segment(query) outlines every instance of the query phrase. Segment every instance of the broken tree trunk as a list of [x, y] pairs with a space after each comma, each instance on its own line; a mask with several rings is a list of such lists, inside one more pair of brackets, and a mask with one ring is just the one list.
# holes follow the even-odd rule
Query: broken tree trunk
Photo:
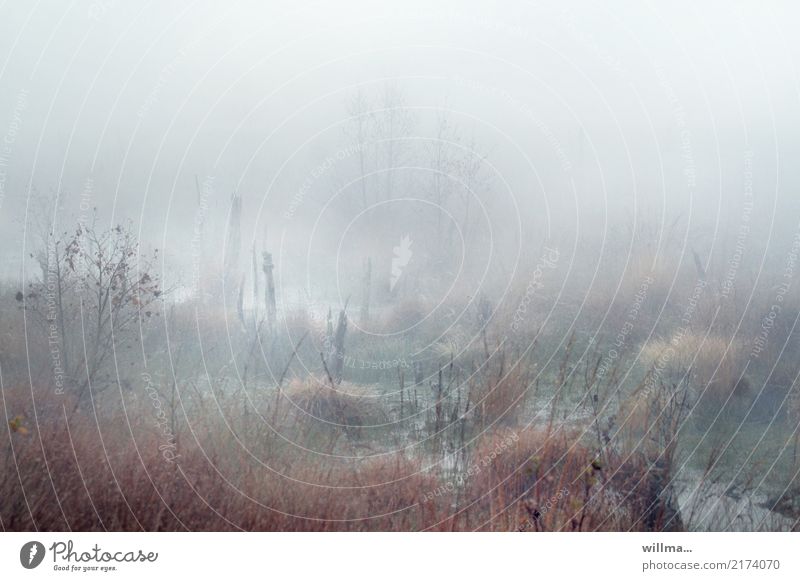
[[254, 331], [258, 326], [258, 319], [259, 287], [259, 275], [257, 265], [257, 260], [255, 243], [254, 241], [252, 249], [252, 258], [253, 280], [253, 295], [254, 299], [253, 306], [253, 325]]
[[342, 381], [343, 374], [345, 351], [344, 345], [347, 328], [347, 314], [346, 316], [347, 301], [341, 311], [340, 310], [332, 343], [333, 371], [332, 375], [335, 383], [338, 384]]
[[277, 313], [275, 294], [274, 278], [273, 271], [274, 267], [271, 254], [268, 252], [263, 252], [263, 270], [265, 274], [266, 282], [265, 297], [267, 316], [267, 323], [270, 334], [274, 333], [276, 325]]
[[326, 325], [325, 346], [326, 353], [329, 357], [332, 352], [333, 346], [332, 348], [333, 342], [334, 332], [332, 318], [332, 311], [330, 306], [327, 313]]
[[242, 202], [241, 197], [234, 193], [231, 198], [230, 212], [228, 221], [227, 240], [224, 256], [224, 274], [227, 284], [232, 292], [235, 288], [235, 284], [238, 282], [239, 274], [239, 260], [241, 241], [241, 220]]
[[243, 301], [244, 299], [245, 275], [242, 273], [239, 287], [237, 301], [237, 312], [238, 316], [242, 329], [246, 329], [244, 309]]
[[360, 314], [360, 324], [363, 325], [369, 321], [370, 315], [371, 274], [372, 270], [371, 262], [371, 258], [367, 258], [364, 263], [364, 270], [362, 286], [362, 300]]

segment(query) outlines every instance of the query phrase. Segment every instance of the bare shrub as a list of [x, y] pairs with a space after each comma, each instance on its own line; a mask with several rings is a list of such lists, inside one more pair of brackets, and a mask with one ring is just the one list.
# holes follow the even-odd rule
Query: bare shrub
[[126, 339], [126, 332], [132, 324], [159, 314], [154, 304], [164, 293], [154, 267], [158, 254], [142, 256], [136, 238], [130, 230], [119, 226], [103, 231], [91, 226], [80, 226], [73, 232], [63, 232], [60, 236], [50, 235], [38, 255], [43, 279], [31, 284], [25, 299], [25, 308], [36, 314], [44, 326], [51, 353], [57, 353], [60, 372], [55, 374], [57, 391], [74, 391], [77, 395], [76, 406], [83, 404], [88, 389], [100, 391], [108, 386], [96, 381], [119, 344]]

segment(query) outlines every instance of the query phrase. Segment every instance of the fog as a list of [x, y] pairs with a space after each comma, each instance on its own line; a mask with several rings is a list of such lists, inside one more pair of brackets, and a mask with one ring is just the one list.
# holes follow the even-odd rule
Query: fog
[[[150, 338], [140, 325], [130, 369], [154, 374], [149, 357], [170, 356], [154, 365], [177, 386], [198, 376], [238, 379], [246, 393], [248, 380], [280, 395], [283, 378], [361, 388], [380, 401], [398, 380], [396, 369], [374, 375], [331, 369], [331, 358], [343, 358], [346, 326], [334, 328], [338, 312], [349, 325], [348, 352], [364, 364], [381, 348], [423, 373], [438, 402], [443, 398], [442, 367], [462, 361], [465, 376], [448, 376], [454, 423], [469, 416], [467, 383], [491, 384], [485, 374], [503, 352], [497, 377], [521, 367], [532, 373], [524, 386], [549, 382], [557, 395], [546, 404], [552, 426], [569, 376], [609, 342], [630, 351], [606, 386], [618, 396], [644, 376], [681, 386], [681, 374], [713, 387], [732, 358], [737, 376], [726, 386], [741, 399], [731, 426], [752, 427], [751, 412], [784, 419], [796, 381], [796, 265], [800, 235], [800, 78], [796, 32], [800, 11], [794, 2], [475, 2], [208, 2], [139, 3], [102, 0], [69, 3], [50, 1], [4, 4], [0, 26], [0, 273], [8, 308], [3, 333], [33, 350], [32, 315], [58, 248], [84, 248], [86, 231], [106, 232], [120, 224], [135, 240], [136, 268], [160, 281], [151, 310], [163, 319]], [[86, 381], [73, 376], [77, 414], [101, 375], [113, 390], [142, 380], [121, 373], [114, 341], [128, 341], [121, 327], [111, 337], [114, 361], [98, 358]], [[784, 447], [767, 455], [785, 468], [776, 489], [748, 489], [752, 502], [763, 504], [795, 486], [797, 460], [783, 458], [797, 431], [790, 418], [775, 437]], [[696, 361], [660, 360], [670, 341], [703, 349], [716, 337], [722, 346], [705, 377]], [[538, 426], [536, 402], [521, 397], [507, 407], [525, 426]], [[7, 346], [0, 354], [7, 374], [31, 365], [31, 356]], [[681, 443], [703, 441], [715, 424], [695, 410], [693, 433], [681, 433]], [[415, 413], [435, 414], [413, 428], [441, 430], [440, 404], [416, 402]], [[595, 393], [594, 425], [624, 412]], [[216, 367], [200, 326], [223, 320], [210, 334], [226, 354]], [[404, 385], [401, 374], [399, 411], [379, 425], [406, 425]], [[676, 489], [670, 510], [682, 511], [699, 496]], [[182, 340], [189, 344], [183, 375], [174, 353]], [[69, 356], [68, 328], [60, 327], [60, 349]], [[83, 319], [84, 297], [76, 290], [73, 306]], [[687, 388], [692, 406], [702, 406], [703, 394]], [[535, 344], [546, 352], [535, 363], [527, 360]], [[486, 433], [486, 415], [466, 432]], [[280, 399], [264, 404], [279, 421]], [[177, 330], [182, 306], [192, 324]], [[694, 449], [684, 465], [700, 471]], [[688, 332], [707, 340], [698, 347], [685, 337]], [[453, 446], [467, 449], [463, 427]], [[574, 407], [587, 405], [590, 385]], [[740, 395], [743, 377], [753, 389]], [[98, 339], [106, 318], [97, 315]]]
[[[31, 191], [57, 196], [65, 217], [95, 206], [108, 222], [132, 219], [147, 237], [170, 253], [185, 243], [197, 204], [196, 176], [214, 178], [213, 211], [223, 212], [232, 191], [244, 196], [246, 239], [268, 226], [275, 244], [289, 226], [293, 246], [302, 245], [319, 211], [341, 186], [355, 178], [353, 156], [338, 161], [301, 194], [302, 183], [331, 156], [342, 155], [350, 99], [360, 90], [380, 107], [379, 97], [389, 84], [402, 93], [403, 108], [415, 121], [403, 140], [435, 138], [437, 116], [443, 112], [484, 160], [493, 188], [480, 194], [498, 204], [498, 219], [510, 224], [521, 218], [524, 237], [565, 227], [601, 234], [615, 221], [649, 220], [658, 226], [683, 213], [688, 231], [719, 228], [742, 198], [746, 155], [752, 154], [757, 217], [765, 232], [794, 227], [787, 210], [797, 211], [797, 178], [789, 161], [798, 153], [796, 47], [787, 28], [797, 11], [791, 3], [677, 3], [669, 7], [634, 4], [509, 2], [501, 11], [478, 3], [377, 5], [373, 3], [235, 3], [224, 9], [211, 3], [176, 3], [168, 8], [99, 2], [69, 7], [56, 3], [6, 8], [2, 25], [0, 125], [12, 139], [4, 156], [2, 201], [3, 263], [6, 276], [20, 273], [20, 239]], [[406, 155], [408, 187], [419, 190], [432, 161], [425, 154]], [[282, 217], [297, 198], [303, 197], [291, 226]], [[405, 142], [406, 150], [423, 150], [428, 144]], [[346, 223], [352, 218], [346, 209], [334, 214]], [[338, 237], [339, 224], [324, 235]]]

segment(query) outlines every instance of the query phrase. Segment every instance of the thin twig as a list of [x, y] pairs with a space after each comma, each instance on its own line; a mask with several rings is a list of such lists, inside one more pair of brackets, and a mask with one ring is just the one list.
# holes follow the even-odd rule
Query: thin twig
[[333, 390], [336, 391], [336, 389], [334, 381], [332, 376], [331, 375], [326, 363], [323, 352], [320, 352], [320, 355], [323, 366], [329, 381]]

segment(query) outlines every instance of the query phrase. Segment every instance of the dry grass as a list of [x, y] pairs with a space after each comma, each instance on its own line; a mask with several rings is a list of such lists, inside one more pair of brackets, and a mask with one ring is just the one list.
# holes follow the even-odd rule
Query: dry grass
[[633, 457], [623, 465], [612, 460], [608, 466], [592, 450], [582, 443], [577, 431], [528, 429], [521, 432], [495, 432], [484, 437], [475, 451], [473, 462], [477, 474], [470, 487], [472, 497], [481, 501], [486, 508], [486, 519], [479, 527], [491, 530], [557, 531], [576, 531], [646, 529], [647, 522], [636, 522], [644, 507], [644, 492], [652, 480], [645, 465]]
[[[401, 454], [356, 458], [336, 457], [312, 451], [293, 450], [289, 463], [275, 457], [281, 449], [241, 433], [236, 437], [221, 430], [208, 442], [202, 432], [190, 437], [184, 432], [174, 461], [168, 461], [162, 452], [163, 439], [147, 420], [129, 420], [148, 417], [148, 408], [129, 409], [128, 417], [107, 417], [94, 426], [83, 417], [67, 424], [58, 405], [39, 411], [39, 428], [33, 423], [31, 410], [19, 412], [12, 429], [2, 431], [0, 445], [5, 461], [0, 482], [0, 519], [5, 530], [378, 530], [417, 530], [445, 518], [438, 503], [419, 503], [420, 494], [437, 486], [436, 479], [422, 472], [419, 463]], [[22, 393], [6, 392], [6, 413], [24, 409]]]
[[485, 376], [471, 385], [469, 391], [471, 406], [482, 425], [512, 425], [516, 423], [525, 403], [533, 396], [534, 388], [532, 380], [532, 368], [522, 369], [519, 365], [509, 369], [498, 363], [496, 372], [487, 372]]
[[294, 380], [284, 387], [271, 405], [284, 412], [281, 416], [283, 423], [290, 422], [300, 426], [302, 431], [343, 432], [352, 437], [360, 436], [364, 427], [381, 426], [389, 421], [377, 398], [370, 396], [364, 388], [346, 383], [334, 387], [325, 378], [306, 381]]
[[663, 380], [678, 381], [688, 373], [697, 396], [707, 402], [715, 404], [725, 403], [730, 397], [747, 395], [749, 389], [746, 378], [742, 377], [745, 350], [743, 344], [736, 340], [713, 335], [705, 336], [691, 331], [668, 339], [657, 339], [646, 344], [641, 350], [641, 361], [653, 370], [654, 375], [663, 375]]
[[[236, 429], [227, 432], [221, 420], [181, 432], [174, 461], [168, 461], [162, 452], [163, 434], [153, 427], [149, 408], [130, 404], [127, 416], [99, 414], [99, 425], [78, 417], [67, 425], [60, 405], [38, 405], [39, 427], [34, 424], [31, 404], [21, 391], [7, 391], [5, 413], [25, 416], [0, 437], [0, 447], [6, 455], [0, 486], [0, 519], [5, 530], [279, 530], [283, 531], [366, 530], [570, 530], [612, 529], [634, 511], [623, 507], [608, 521], [615, 493], [603, 486], [603, 471], [588, 448], [577, 443], [575, 433], [558, 432], [494, 430], [485, 434], [471, 455], [472, 475], [464, 491], [444, 487], [441, 473], [425, 470], [418, 459], [400, 452], [374, 453], [360, 457], [348, 446], [327, 450], [302, 449], [296, 445], [277, 445], [278, 437], [257, 429], [244, 430], [241, 417], [229, 421]], [[304, 401], [322, 413], [327, 405], [338, 407], [306, 385], [289, 389], [295, 397], [310, 392]], [[276, 428], [285, 434], [292, 430], [282, 424]]]

